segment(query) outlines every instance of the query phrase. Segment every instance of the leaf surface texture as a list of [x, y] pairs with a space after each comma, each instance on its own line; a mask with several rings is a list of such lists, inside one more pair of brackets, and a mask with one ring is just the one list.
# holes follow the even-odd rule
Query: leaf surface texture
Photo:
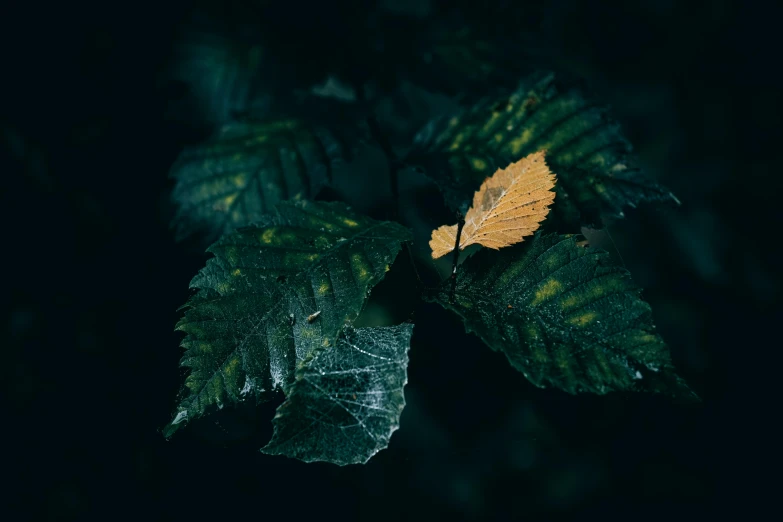
[[283, 455], [308, 462], [324, 461], [342, 465], [367, 462], [377, 452], [387, 447], [391, 435], [399, 426], [400, 415], [405, 405], [403, 388], [407, 381], [408, 354], [413, 324], [390, 327], [346, 328], [333, 348], [318, 351], [312, 360], [298, 370], [287, 399], [278, 409], [274, 422], [275, 431], [272, 439], [262, 451], [268, 454]]
[[352, 149], [342, 137], [319, 126], [309, 125], [298, 119], [281, 119], [263, 122], [230, 124], [225, 126], [205, 144], [185, 149], [172, 168], [171, 175], [177, 181], [172, 196], [178, 208], [174, 221], [177, 237], [184, 238], [196, 232], [206, 232], [207, 236], [214, 238], [235, 228], [255, 222], [282, 200], [313, 198], [329, 180], [334, 165], [350, 158]]
[[318, 349], [333, 345], [344, 325], [357, 317], [372, 287], [382, 279], [404, 242], [410, 239], [409, 230], [395, 223], [376, 221], [353, 212], [343, 204], [300, 201], [281, 203], [256, 226], [244, 227], [222, 238], [207, 250], [215, 255], [189, 284], [197, 291], [185, 305], [186, 311], [176, 328], [187, 334], [181, 345], [186, 349], [181, 365], [190, 370], [172, 423], [164, 429], [168, 437], [185, 421], [199, 417], [209, 409], [252, 397], [259, 401], [269, 398], [275, 389], [285, 389], [293, 379], [296, 366]]
[[655, 331], [650, 306], [639, 297], [641, 292], [624, 268], [613, 265], [605, 251], [580, 246], [581, 236], [536, 235], [534, 240], [498, 252], [482, 251], [462, 264], [458, 273], [453, 303], [449, 300], [450, 284], [446, 281], [434, 299], [461, 317], [468, 332], [474, 332], [489, 346], [504, 353], [512, 365], [538, 387], [553, 386], [570, 393], [587, 392], [602, 394], [615, 390], [652, 391], [688, 399], [696, 398], [681, 378], [675, 374], [668, 347]]
[[[472, 206], [466, 214], [464, 226], [460, 235], [460, 251], [473, 244], [479, 244], [494, 249], [503, 248], [522, 241], [524, 237], [531, 235], [539, 228], [540, 222], [544, 220], [555, 197], [554, 187], [556, 178], [549, 170], [545, 162], [543, 151], [530, 155], [504, 169], [500, 169], [492, 176], [486, 179], [474, 196]], [[457, 225], [441, 227], [433, 231], [430, 243], [433, 258], [438, 258], [454, 250], [458, 229]]]
[[545, 150], [548, 165], [558, 176], [557, 197], [554, 209], [563, 228], [577, 230], [580, 224], [600, 224], [603, 218], [623, 217], [623, 207], [633, 207], [646, 202], [678, 202], [671, 192], [655, 183], [632, 165], [631, 146], [622, 134], [619, 125], [609, 118], [607, 109], [587, 100], [579, 89], [562, 85], [549, 73], [537, 73], [528, 77], [510, 94], [490, 96], [452, 116], [439, 119], [426, 126], [418, 135], [416, 147], [409, 154], [408, 163], [421, 166], [441, 188], [448, 206], [463, 213], [467, 211], [476, 186], [491, 173], [535, 151]]

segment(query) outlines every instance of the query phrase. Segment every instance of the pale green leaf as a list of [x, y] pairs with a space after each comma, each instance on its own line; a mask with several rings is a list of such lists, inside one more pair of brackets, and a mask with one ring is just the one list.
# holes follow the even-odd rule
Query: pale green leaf
[[393, 327], [346, 328], [334, 347], [317, 351], [313, 359], [299, 369], [287, 399], [278, 409], [274, 422], [275, 430], [272, 440], [262, 451], [268, 454], [283, 455], [308, 462], [325, 461], [340, 465], [364, 463], [379, 451], [387, 447], [391, 435], [399, 426], [399, 419], [405, 404], [403, 388], [407, 382], [408, 353], [413, 324], [405, 324]]

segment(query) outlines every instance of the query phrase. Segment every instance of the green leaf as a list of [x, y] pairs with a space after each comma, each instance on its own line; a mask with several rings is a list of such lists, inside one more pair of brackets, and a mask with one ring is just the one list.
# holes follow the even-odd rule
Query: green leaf
[[441, 187], [447, 204], [453, 209], [466, 212], [474, 193], [486, 177], [533, 152], [547, 150], [546, 161], [558, 178], [557, 193], [554, 209], [565, 228], [578, 229], [579, 224], [600, 224], [602, 219], [623, 217], [623, 207], [633, 207], [646, 202], [678, 202], [670, 192], [642, 175], [638, 169], [631, 167], [631, 147], [620, 131], [619, 125], [608, 117], [606, 108], [594, 105], [575, 88], [565, 88], [555, 82], [554, 74], [538, 73], [525, 79], [511, 95], [486, 98], [455, 116], [434, 122], [423, 130], [417, 138], [417, 146], [408, 159], [408, 163], [420, 165]]
[[262, 452], [296, 458], [306, 462], [325, 461], [340, 465], [365, 463], [377, 452], [387, 447], [391, 435], [399, 426], [400, 415], [405, 405], [403, 388], [407, 381], [408, 351], [413, 328], [412, 323], [392, 327], [346, 328], [333, 348], [320, 351], [296, 372], [296, 379], [285, 402], [279, 407], [274, 421], [275, 431], [272, 439]]
[[206, 143], [184, 150], [172, 168], [171, 176], [177, 180], [172, 196], [178, 207], [173, 225], [179, 240], [198, 231], [204, 231], [213, 239], [236, 228], [255, 222], [282, 200], [313, 198], [330, 179], [332, 167], [351, 156], [352, 150], [336, 134], [321, 127], [308, 125], [297, 119], [290, 119], [253, 123], [238, 123], [226, 125]]
[[675, 373], [666, 344], [655, 331], [650, 306], [639, 297], [641, 292], [624, 268], [612, 265], [606, 251], [580, 246], [581, 236], [537, 235], [533, 241], [498, 251], [481, 251], [461, 265], [458, 272], [454, 302], [450, 302], [450, 281], [446, 281], [433, 299], [463, 318], [467, 331], [476, 333], [491, 348], [505, 353], [511, 364], [538, 387], [553, 386], [570, 393], [587, 392], [603, 394], [613, 390], [652, 391], [693, 400], [695, 395]]
[[272, 108], [272, 92], [276, 85], [275, 71], [269, 62], [261, 45], [248, 38], [228, 37], [213, 29], [209, 30], [191, 29], [182, 34], [174, 47], [166, 77], [170, 81], [180, 82], [186, 88], [186, 95], [180, 100], [176, 100], [171, 104], [169, 117], [186, 121], [219, 125], [233, 121], [240, 114], [264, 115]]
[[220, 407], [251, 397], [261, 402], [271, 397], [274, 389], [284, 389], [292, 381], [297, 364], [322, 347], [333, 346], [341, 329], [357, 317], [372, 287], [382, 279], [404, 242], [411, 239], [408, 230], [397, 223], [376, 221], [353, 212], [343, 204], [300, 201], [281, 203], [256, 226], [241, 228], [222, 238], [207, 250], [215, 255], [190, 283], [197, 291], [184, 306], [187, 310], [175, 328], [187, 334], [181, 345], [186, 349], [181, 365], [190, 369], [173, 421], [163, 430], [168, 437], [185, 422], [201, 416], [212, 406]]

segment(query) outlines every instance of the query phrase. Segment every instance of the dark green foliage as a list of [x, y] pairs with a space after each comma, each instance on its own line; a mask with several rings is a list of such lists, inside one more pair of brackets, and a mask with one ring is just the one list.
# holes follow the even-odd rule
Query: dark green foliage
[[270, 88], [274, 80], [274, 71], [265, 61], [265, 51], [258, 42], [250, 42], [236, 37], [230, 38], [213, 30], [191, 30], [182, 36], [171, 57], [171, 66], [166, 78], [179, 83], [185, 91], [182, 99], [171, 107], [171, 117], [185, 121], [210, 125], [220, 125], [234, 121], [241, 115], [251, 114], [257, 117], [267, 114], [272, 106], [273, 95]]
[[421, 32], [415, 51], [417, 60], [412, 61], [415, 80], [432, 89], [452, 95], [465, 93], [469, 98], [475, 99], [475, 93], [486, 95], [487, 90], [503, 85], [510, 87], [516, 83], [526, 66], [529, 73], [530, 60], [526, 59], [529, 42], [499, 38], [495, 35], [484, 34], [475, 27], [464, 24], [462, 20], [451, 19], [442, 21], [435, 27]]
[[618, 125], [607, 116], [607, 110], [588, 101], [578, 89], [564, 87], [556, 82], [553, 73], [538, 73], [527, 77], [511, 95], [488, 97], [458, 114], [433, 123], [423, 130], [418, 137], [418, 147], [410, 154], [409, 163], [420, 165], [442, 188], [446, 202], [452, 208], [465, 214], [475, 191], [484, 179], [496, 170], [531, 153], [542, 149], [547, 151], [547, 163], [558, 176], [557, 193], [554, 209], [564, 230], [578, 230], [579, 224], [599, 224], [602, 218], [621, 217], [623, 207], [649, 202], [677, 202], [671, 193], [645, 177], [630, 165], [631, 146], [622, 135]]
[[341, 329], [357, 317], [372, 287], [382, 279], [404, 242], [411, 238], [407, 229], [395, 223], [377, 221], [356, 214], [342, 203], [282, 202], [256, 226], [241, 228], [225, 236], [207, 250], [214, 255], [189, 285], [197, 291], [186, 305], [187, 311], [176, 327], [187, 334], [181, 345], [186, 349], [181, 365], [190, 369], [174, 419], [164, 431], [168, 437], [186, 421], [199, 417], [212, 406], [218, 407], [250, 397], [262, 402], [276, 389], [284, 389], [292, 381], [297, 364], [312, 354], [316, 349], [333, 345]]
[[[404, 165], [422, 166], [441, 190], [447, 205], [465, 215], [480, 184], [495, 171], [542, 149], [556, 178], [554, 206], [544, 227], [566, 233], [623, 216], [623, 209], [645, 203], [678, 202], [670, 192], [644, 176], [633, 164], [630, 145], [605, 109], [589, 101], [580, 90], [545, 72], [536, 73], [537, 38], [528, 15], [535, 7], [473, 6], [420, 23], [428, 7], [385, 5], [402, 15], [375, 19], [370, 4], [358, 9], [369, 22], [334, 31], [337, 21], [358, 10], [353, 4], [309, 6], [305, 17], [298, 4], [263, 3], [239, 8], [234, 24], [213, 24], [209, 11], [185, 31], [168, 75], [184, 84], [194, 118], [183, 117], [195, 130], [219, 129], [209, 141], [183, 151], [173, 168], [176, 236], [222, 237], [207, 250], [215, 255], [190, 283], [195, 290], [176, 329], [185, 331], [183, 366], [190, 369], [174, 417], [163, 433], [169, 437], [188, 421], [238, 401], [264, 402], [277, 390], [287, 395], [274, 420], [275, 433], [263, 453], [342, 465], [365, 462], [387, 445], [403, 410], [412, 325], [353, 328], [372, 287], [380, 281], [411, 234], [403, 226], [362, 217], [340, 203], [312, 203], [313, 198], [364, 198], [367, 189], [392, 195], [387, 215], [402, 216], [400, 172]], [[651, 311], [625, 269], [610, 264], [607, 252], [588, 248], [577, 237], [539, 234], [525, 242], [496, 251], [480, 251], [456, 269], [456, 276], [425, 296], [460, 315], [467, 327], [539, 387], [552, 386], [568, 392], [652, 391], [690, 400], [699, 399], [675, 373], [667, 347], [653, 328]], [[345, 182], [332, 183], [333, 168], [351, 156], [369, 128], [388, 171], [371, 167]], [[458, 102], [464, 109], [428, 123], [411, 146], [411, 134], [432, 114], [444, 114]], [[495, 21], [489, 30], [469, 22], [489, 8]], [[303, 53], [299, 45], [304, 33], [320, 44]], [[424, 89], [458, 96], [449, 102]], [[426, 111], [413, 109], [429, 95]], [[256, 16], [263, 21], [259, 27], [244, 21]], [[367, 324], [389, 324], [377, 316]], [[370, 166], [373, 153], [361, 156]]]
[[458, 272], [454, 302], [450, 298], [451, 285], [447, 280], [433, 299], [455, 312], [463, 319], [467, 331], [475, 333], [489, 346], [506, 354], [511, 364], [537, 386], [554, 386], [570, 393], [587, 392], [602, 394], [615, 390], [647, 391], [660, 392], [687, 399], [697, 398], [674, 372], [667, 346], [655, 331], [649, 305], [641, 299], [640, 292], [625, 269], [612, 265], [606, 252], [580, 245], [581, 236], [567, 235], [539, 235], [531, 242], [503, 249], [498, 252], [482, 251], [465, 262]]
[[309, 125], [298, 119], [283, 119], [254, 123], [234, 123], [225, 126], [206, 143], [184, 150], [170, 173], [177, 181], [172, 195], [179, 208], [174, 222], [178, 238], [183, 238], [201, 230], [212, 238], [258, 220], [281, 200], [313, 198], [330, 179], [332, 166], [351, 157], [354, 139], [338, 137], [336, 133], [316, 125]]
[[405, 404], [403, 388], [407, 382], [408, 351], [413, 328], [412, 323], [398, 326], [354, 329], [348, 325], [334, 347], [317, 351], [311, 361], [297, 369], [295, 382], [291, 385], [287, 400], [279, 407], [274, 421], [275, 431], [273, 438], [262, 451], [269, 454], [283, 455], [308, 462], [325, 461], [341, 465], [365, 463], [376, 453], [386, 447], [392, 434], [399, 426], [399, 418]]

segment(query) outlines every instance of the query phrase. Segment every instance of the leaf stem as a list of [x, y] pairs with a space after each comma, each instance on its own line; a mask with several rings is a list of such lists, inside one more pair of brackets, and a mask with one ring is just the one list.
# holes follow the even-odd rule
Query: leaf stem
[[420, 275], [412, 252], [410, 246], [410, 244], [406, 242], [407, 243], [403, 243], [403, 247], [408, 254], [409, 260], [417, 280], [417, 284], [420, 288], [424, 288], [424, 283]]
[[457, 269], [460, 253], [459, 247], [461, 234], [464, 224], [464, 216], [459, 212], [457, 213], [458, 221], [457, 232], [456, 236], [453, 259], [451, 278], [451, 288], [449, 298], [450, 303], [454, 303], [456, 289]]

